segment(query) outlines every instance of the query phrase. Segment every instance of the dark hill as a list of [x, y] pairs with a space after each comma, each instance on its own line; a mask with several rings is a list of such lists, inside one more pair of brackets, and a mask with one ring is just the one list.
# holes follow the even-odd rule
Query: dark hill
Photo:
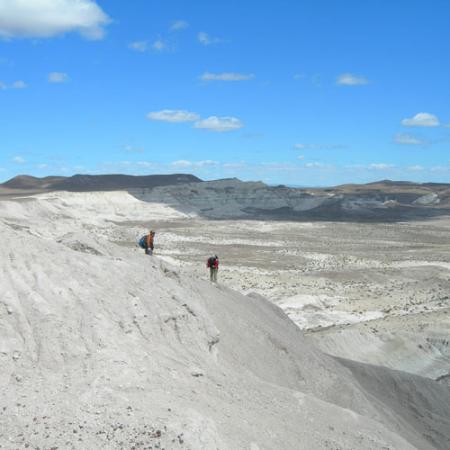
[[55, 184], [60, 182], [67, 177], [56, 176], [52, 176], [41, 178], [25, 175], [19, 175], [4, 183], [0, 185], [2, 187], [12, 189], [30, 190], [43, 189], [47, 189]]
[[158, 186], [165, 186], [189, 183], [201, 182], [202, 180], [192, 175], [188, 174], [153, 175], [143, 176], [136, 176], [115, 174], [107, 175], [82, 175], [78, 174], [70, 177], [50, 177], [40, 178], [24, 175], [18, 176], [4, 183], [0, 187], [11, 189], [32, 190], [62, 190], [79, 192], [86, 191], [105, 191], [120, 190], [134, 188], [152, 188]]

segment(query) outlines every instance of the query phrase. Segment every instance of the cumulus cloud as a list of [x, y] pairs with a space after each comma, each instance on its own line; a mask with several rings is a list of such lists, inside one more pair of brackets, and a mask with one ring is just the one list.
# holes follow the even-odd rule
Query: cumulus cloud
[[423, 145], [427, 143], [426, 141], [410, 134], [404, 133], [397, 133], [394, 137], [394, 142], [398, 144], [405, 145]]
[[25, 82], [21, 80], [18, 80], [14, 82], [11, 87], [14, 89], [24, 89], [28, 87], [26, 83]]
[[195, 161], [183, 160], [176, 160], [178, 161], [174, 161], [169, 165], [173, 167], [184, 168], [190, 167], [188, 168], [201, 168], [215, 166], [219, 165], [218, 161], [210, 160]]
[[12, 161], [17, 164], [24, 164], [26, 161], [23, 157], [19, 156], [15, 156]]
[[175, 123], [186, 122], [190, 122], [198, 120], [200, 118], [198, 114], [189, 111], [183, 110], [174, 110], [166, 109], [161, 111], [151, 112], [147, 114], [147, 118], [150, 120], [170, 122]]
[[128, 47], [133, 50], [139, 52], [146, 52], [148, 49], [149, 45], [148, 41], [136, 41], [131, 43], [130, 43]]
[[357, 76], [350, 73], [345, 73], [338, 76], [336, 83], [339, 85], [350, 86], [365, 85], [369, 83], [369, 80], [364, 77], [360, 76]]
[[420, 165], [415, 165], [407, 167], [407, 170], [410, 171], [416, 172], [419, 171], [423, 171], [424, 169], [424, 167]]
[[189, 27], [189, 23], [184, 20], [177, 20], [173, 22], [172, 22], [169, 29], [171, 30], [169, 31], [179, 31], [185, 29]]
[[395, 166], [391, 164], [381, 163], [373, 163], [369, 165], [369, 169], [380, 170], [385, 170], [390, 169], [395, 167]]
[[222, 39], [216, 37], [212, 37], [208, 34], [205, 32], [200, 32], [196, 35], [198, 40], [202, 45], [207, 46], [214, 44], [223, 42]]
[[24, 89], [28, 87], [28, 86], [25, 82], [21, 80], [17, 80], [10, 85], [8, 85], [0, 80], [0, 90], [13, 89]]
[[7, 38], [47, 38], [69, 32], [77, 32], [87, 39], [102, 39], [105, 33], [104, 28], [111, 21], [94, 0], [3, 0], [0, 3], [0, 36]]
[[231, 170], [242, 169], [246, 167], [247, 167], [247, 163], [244, 161], [242, 161], [240, 162], [225, 163], [221, 166], [225, 169]]
[[249, 80], [254, 78], [254, 74], [245, 74], [232, 72], [214, 73], [206, 72], [199, 78], [203, 81], [242, 81]]
[[51, 83], [57, 84], [64, 83], [68, 81], [69, 81], [69, 77], [67, 73], [59, 72], [50, 72], [48, 76], [48, 81]]
[[239, 129], [244, 126], [242, 122], [238, 119], [234, 117], [223, 117], [211, 116], [206, 119], [200, 120], [195, 123], [195, 128], [204, 129], [216, 132], [227, 132]]
[[153, 42], [152, 47], [155, 50], [159, 52], [161, 52], [166, 49], [168, 48], [168, 47], [167, 43], [160, 38], [159, 38]]
[[322, 168], [326, 166], [322, 163], [316, 162], [309, 162], [311, 163], [306, 163], [304, 167], [309, 168]]
[[341, 144], [312, 144], [298, 143], [293, 146], [295, 150], [321, 150], [338, 149], [342, 149], [346, 148], [346, 146]]
[[450, 167], [448, 166], [434, 166], [429, 169], [433, 172], [448, 172], [450, 171]]
[[192, 166], [192, 162], [187, 160], [176, 160], [178, 161], [173, 161], [171, 164], [171, 166], [176, 167], [190, 167]]
[[435, 115], [428, 113], [424, 113], [422, 112], [415, 115], [414, 117], [410, 118], [403, 119], [401, 122], [402, 125], [412, 127], [436, 127], [440, 125], [439, 120]]
[[128, 145], [124, 145], [123, 148], [124, 151], [130, 153], [142, 153], [144, 152], [144, 148], [142, 147], [137, 147], [132, 145], [126, 144]]

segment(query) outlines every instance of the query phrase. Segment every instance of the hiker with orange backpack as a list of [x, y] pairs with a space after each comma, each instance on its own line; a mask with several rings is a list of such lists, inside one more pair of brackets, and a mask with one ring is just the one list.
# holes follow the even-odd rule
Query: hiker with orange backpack
[[154, 239], [155, 233], [152, 229], [148, 235], [145, 235], [140, 238], [138, 245], [145, 250], [145, 254], [150, 255], [154, 254], [153, 253], [154, 245]]
[[151, 255], [153, 254], [154, 246], [154, 240], [155, 232], [151, 230], [146, 239], [146, 247], [145, 252], [147, 255]]

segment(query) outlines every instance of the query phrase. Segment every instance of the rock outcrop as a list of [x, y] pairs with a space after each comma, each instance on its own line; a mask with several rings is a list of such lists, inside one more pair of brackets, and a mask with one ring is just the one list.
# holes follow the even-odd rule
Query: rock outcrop
[[309, 189], [289, 188], [284, 186], [272, 187], [260, 182], [245, 182], [235, 179], [227, 179], [188, 185], [157, 187], [152, 189], [130, 190], [132, 194], [141, 200], [148, 202], [161, 202], [186, 212], [192, 212], [206, 217], [219, 219], [230, 218], [254, 218], [296, 220], [362, 220], [393, 221], [450, 214], [450, 185], [427, 186], [409, 183], [379, 183], [364, 185], [349, 185], [323, 189]]

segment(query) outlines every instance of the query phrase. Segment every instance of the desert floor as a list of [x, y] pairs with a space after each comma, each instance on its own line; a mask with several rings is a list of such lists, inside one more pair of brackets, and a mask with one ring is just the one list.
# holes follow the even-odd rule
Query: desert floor
[[125, 232], [116, 238], [126, 245], [135, 245], [134, 239], [148, 227], [157, 230], [155, 254], [196, 278], [208, 278], [205, 262], [209, 255], [217, 253], [220, 259], [219, 282], [247, 294], [252, 292], [262, 294], [281, 307], [299, 327], [325, 351], [331, 354], [370, 363], [385, 365], [447, 382], [450, 365], [450, 218], [428, 221], [384, 224], [317, 222], [218, 221], [183, 218], [183, 219], [137, 222], [121, 222]]

